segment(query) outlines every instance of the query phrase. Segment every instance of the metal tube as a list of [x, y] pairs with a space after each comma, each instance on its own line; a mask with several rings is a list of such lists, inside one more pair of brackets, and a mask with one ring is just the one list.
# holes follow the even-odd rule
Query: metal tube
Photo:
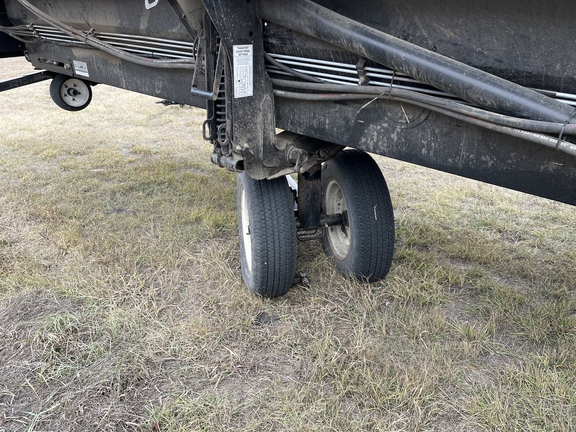
[[0, 81], [0, 92], [1, 92], [32, 84], [53, 78], [54, 74], [50, 72], [44, 71], [40, 71], [20, 77], [4, 81]]
[[[455, 99], [459, 100], [455, 96], [428, 86], [424, 87], [422, 83], [401, 73], [395, 72], [389, 69], [372, 67], [366, 67], [366, 76], [370, 78], [368, 86], [391, 87], [391, 82], [379, 81], [373, 78], [378, 78], [393, 81], [393, 85], [394, 89], [402, 89], [416, 91], [420, 93], [428, 94], [450, 99]], [[278, 62], [287, 65], [289, 59], [293, 72], [283, 71], [274, 66], [267, 66], [268, 71], [278, 75], [294, 75], [293, 71], [298, 71], [310, 77], [315, 74], [314, 70], [302, 69], [294, 69], [294, 65], [303, 68], [316, 68], [316, 63], [324, 65], [334, 65], [338, 66], [334, 70], [344, 73], [352, 74], [357, 73], [355, 65], [285, 55], [273, 54], [268, 54]], [[532, 90], [554, 99], [565, 104], [576, 106], [576, 95], [572, 94], [544, 90], [533, 88]], [[324, 74], [321, 81], [350, 85], [350, 82], [342, 82], [336, 79], [340, 77], [339, 75], [331, 75]], [[416, 84], [412, 87], [410, 84]]]
[[430, 51], [340, 15], [309, 0], [261, 0], [259, 5], [262, 18], [293, 30], [319, 39], [340, 47], [410, 76], [421, 82], [438, 88], [471, 103], [492, 111], [524, 118], [542, 121], [565, 122], [572, 119], [574, 108], [531, 90], [462, 63]]
[[324, 60], [311, 58], [307, 58], [288, 55], [282, 54], [270, 53], [270, 57], [271, 56], [279, 60], [290, 60], [307, 63], [322, 64], [320, 65], [339, 66], [348, 69], [356, 70], [355, 66], [350, 64], [338, 62]]

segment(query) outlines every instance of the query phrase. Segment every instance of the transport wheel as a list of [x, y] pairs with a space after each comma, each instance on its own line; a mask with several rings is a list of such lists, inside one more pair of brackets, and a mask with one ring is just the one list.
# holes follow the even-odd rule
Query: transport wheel
[[245, 173], [238, 175], [237, 190], [237, 200], [242, 276], [244, 281], [252, 292], [265, 297], [277, 297], [285, 294], [293, 282], [296, 266], [296, 227], [294, 211], [294, 199], [285, 177], [281, 177], [273, 180], [253, 180]]
[[51, 82], [50, 89], [50, 94], [54, 102], [61, 108], [68, 111], [79, 111], [85, 108], [90, 104], [92, 97], [92, 90], [89, 84], [82, 80], [60, 74], [55, 76]]
[[347, 277], [375, 281], [385, 277], [389, 270], [392, 262], [394, 247], [395, 232], [393, 210], [388, 188], [380, 169], [371, 156], [359, 150], [346, 150], [324, 164], [321, 178], [323, 194], [323, 210], [327, 215], [342, 214], [346, 215], [344, 224], [326, 228], [323, 240], [324, 250], [332, 259], [340, 273]]

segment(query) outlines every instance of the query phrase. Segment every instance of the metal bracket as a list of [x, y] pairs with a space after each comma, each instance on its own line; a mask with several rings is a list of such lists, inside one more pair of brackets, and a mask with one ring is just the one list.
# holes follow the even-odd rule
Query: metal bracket
[[[202, 62], [202, 53], [201, 48], [203, 44], [201, 43], [198, 48], [198, 52], [196, 64], [192, 80], [192, 85], [191, 94], [204, 98], [208, 100], [216, 101], [218, 97], [218, 85], [221, 77], [223, 73], [224, 65], [224, 59], [225, 55], [223, 52], [224, 50], [222, 46], [219, 48], [217, 57], [214, 80], [213, 81], [213, 89], [211, 92], [197, 89], [196, 86], [196, 82], [199, 68]], [[201, 36], [202, 40], [206, 37]]]
[[319, 227], [319, 228], [311, 230], [305, 230], [297, 231], [297, 239], [300, 241], [304, 241], [319, 240], [323, 238], [325, 230], [324, 227]]
[[[220, 38], [221, 47], [219, 51], [226, 50], [223, 54], [227, 54], [225, 62], [227, 79], [226, 90], [227, 97], [226, 102], [227, 123], [227, 132], [235, 151], [241, 152], [244, 158], [246, 172], [254, 179], [262, 179], [278, 173], [287, 167], [284, 152], [278, 151], [274, 146], [276, 134], [274, 96], [271, 82], [266, 72], [266, 66], [264, 57], [263, 24], [258, 11], [258, 2], [254, 1], [246, 3], [223, 0], [202, 0], [207, 12]], [[247, 59], [239, 55], [236, 61], [232, 57], [235, 47], [248, 47], [252, 50], [252, 55]], [[238, 86], [246, 82], [250, 83], [250, 91], [238, 98]], [[245, 80], [240, 84], [234, 81], [235, 72]]]
[[366, 64], [366, 60], [362, 58], [357, 62], [356, 67], [359, 78], [359, 85], [362, 86], [368, 85], [369, 81], [370, 81], [370, 77], [367, 76], [367, 73], [365, 68]]

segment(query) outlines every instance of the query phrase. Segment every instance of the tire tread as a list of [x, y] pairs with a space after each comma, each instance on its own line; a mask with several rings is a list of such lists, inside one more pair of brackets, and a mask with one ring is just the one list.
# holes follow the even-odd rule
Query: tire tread
[[296, 229], [293, 208], [292, 195], [284, 177], [272, 180], [253, 180], [244, 173], [239, 175], [238, 182], [238, 198], [239, 218], [241, 218], [240, 203], [240, 188], [245, 187], [249, 209], [252, 240], [252, 272], [248, 271], [244, 261], [246, 257], [242, 256], [242, 272], [244, 281], [253, 292], [266, 297], [277, 297], [286, 293], [292, 284], [296, 266]]
[[339, 272], [345, 275], [375, 281], [385, 277], [391, 266], [394, 249], [394, 221], [393, 210], [387, 185], [380, 169], [372, 157], [362, 151], [353, 149], [342, 152], [333, 159], [326, 163], [322, 176], [322, 181], [325, 186], [332, 177], [340, 184], [347, 203], [351, 231], [356, 238], [351, 240], [351, 248], [347, 258], [342, 261], [334, 259], [328, 239], [324, 239], [324, 247], [328, 255], [332, 256]]

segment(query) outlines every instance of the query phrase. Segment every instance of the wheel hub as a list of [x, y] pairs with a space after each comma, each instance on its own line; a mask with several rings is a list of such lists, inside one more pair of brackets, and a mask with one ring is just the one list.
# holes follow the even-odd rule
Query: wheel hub
[[76, 88], [72, 87], [67, 89], [66, 93], [68, 96], [75, 97], [79, 96], [81, 94]]
[[[328, 227], [326, 234], [335, 257], [340, 260], [346, 259], [350, 250], [350, 232], [348, 228], [348, 224], [346, 224]], [[347, 212], [347, 204], [342, 190], [339, 184], [333, 179], [328, 184], [325, 191], [325, 202], [327, 215], [340, 214]]]

